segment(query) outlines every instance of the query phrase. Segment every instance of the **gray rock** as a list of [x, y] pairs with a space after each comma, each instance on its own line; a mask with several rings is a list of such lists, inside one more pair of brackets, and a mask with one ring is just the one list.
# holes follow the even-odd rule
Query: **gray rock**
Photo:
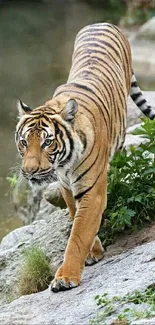
[[155, 55], [154, 57], [155, 49], [155, 43], [148, 40], [141, 40], [133, 39], [135, 40], [130, 41], [132, 53], [133, 70], [138, 80], [139, 77], [144, 84], [150, 82], [151, 80], [154, 85], [155, 67]]
[[[85, 268], [82, 281], [80, 286], [70, 291], [55, 293], [50, 292], [48, 289], [42, 292], [35, 294], [24, 296], [0, 308], [0, 324], [7, 325], [31, 325], [35, 324], [40, 325], [67, 324], [90, 324], [90, 319], [96, 318], [96, 312], [102, 312], [104, 309], [97, 306], [94, 300], [95, 295], [101, 295], [106, 292], [111, 299], [114, 296], [125, 296], [128, 292], [132, 293], [136, 290], [142, 291], [155, 282], [155, 241], [141, 246], [122, 254], [106, 260], [106, 259], [93, 266]], [[107, 324], [111, 323], [112, 319], [115, 319], [120, 310], [119, 309], [114, 314], [107, 318], [106, 322]], [[47, 242], [49, 242], [48, 234], [46, 238]], [[123, 305], [124, 309], [129, 305]], [[45, 236], [43, 241], [45, 241]]]
[[137, 34], [136, 35], [136, 39], [142, 39], [146, 40], [150, 39], [151, 40], [155, 40], [155, 17], [150, 18], [146, 23], [145, 23], [141, 26]]
[[155, 55], [154, 57], [155, 49], [155, 17], [153, 17], [149, 20], [139, 28], [138, 32], [134, 33], [129, 39], [130, 45], [131, 45], [132, 55], [133, 68], [135, 73], [137, 77], [143, 78], [143, 81], [147, 80], [147, 81], [151, 79], [154, 80], [155, 70]]
[[126, 149], [129, 149], [130, 146], [133, 145], [136, 147], [140, 145], [142, 143], [144, 143], [148, 140], [144, 138], [139, 135], [133, 135], [132, 133], [135, 129], [140, 127], [141, 125], [141, 123], [137, 123], [139, 124], [136, 124], [128, 128], [127, 127], [125, 141], [123, 145]]
[[[36, 220], [45, 218], [51, 213], [57, 210], [54, 205], [51, 204], [45, 200], [44, 195], [44, 191], [46, 190], [45, 186], [44, 188], [35, 187], [31, 188], [28, 184], [27, 180], [23, 179], [20, 182], [20, 176], [19, 179], [13, 192], [13, 201], [15, 209], [19, 218], [23, 221], [24, 225], [27, 225], [31, 223]], [[48, 192], [52, 191], [52, 184], [49, 186], [51, 186]]]
[[49, 184], [49, 185], [44, 192], [44, 198], [53, 205], [56, 206], [57, 206], [63, 209], [64, 208], [66, 208], [66, 204], [62, 196], [60, 189], [60, 183], [58, 182], [54, 182], [56, 183]]
[[[3, 238], [0, 247], [0, 301], [4, 302], [17, 296], [17, 291], [18, 271], [23, 260], [23, 253], [24, 249], [35, 246], [37, 247], [41, 247], [46, 254], [51, 260], [51, 266], [56, 269], [63, 259], [63, 256], [67, 241], [70, 231], [71, 224], [69, 216], [67, 210], [60, 210], [51, 214], [52, 213], [47, 213], [48, 218], [44, 221], [43, 219], [36, 221], [30, 225], [19, 228], [13, 231]], [[41, 215], [47, 204], [39, 214]]]

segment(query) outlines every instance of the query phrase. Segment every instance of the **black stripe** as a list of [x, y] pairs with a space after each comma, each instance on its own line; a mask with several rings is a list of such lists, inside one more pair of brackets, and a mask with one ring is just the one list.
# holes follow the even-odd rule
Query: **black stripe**
[[59, 134], [60, 130], [57, 122], [53, 121], [53, 122], [55, 129], [55, 135]]
[[[147, 103], [145, 99], [143, 99], [139, 102], [135, 104], [139, 107], [140, 107], [144, 104], [146, 104]], [[141, 109], [142, 109], [142, 108], [141, 107]], [[147, 111], [147, 108], [146, 109]], [[144, 108], [144, 110], [145, 110], [145, 109]]]
[[86, 106], [84, 104], [88, 105], [88, 104], [83, 98], [79, 98], [77, 97], [79, 102], [83, 102], [82, 103], [82, 104], [80, 103], [80, 106], [84, 108], [90, 115], [91, 113], [91, 115], [93, 119], [94, 124], [96, 125], [96, 122], [95, 117], [91, 110], [88, 110], [90, 109]]
[[109, 83], [107, 88], [107, 83], [102, 80], [96, 75], [92, 72], [91, 71], [91, 75], [95, 77], [96, 78], [94, 79], [89, 77], [85, 77], [84, 80], [86, 80], [90, 83], [95, 87], [96, 87], [96, 88], [99, 92], [98, 87], [97, 88], [95, 84], [94, 86], [94, 82], [96, 85], [96, 81], [95, 79], [97, 79], [102, 85], [106, 90], [108, 94], [109, 98], [110, 96], [110, 100], [112, 99], [111, 96], [113, 93], [110, 93], [109, 90]]
[[[127, 63], [128, 61], [127, 57], [126, 52], [121, 41], [118, 42], [116, 41], [116, 35], [112, 34], [112, 32], [108, 30], [106, 31], [108, 32], [114, 36], [115, 38], [115, 39], [114, 39], [108, 35], [108, 39], [109, 37], [111, 41], [118, 47], [120, 51], [123, 50], [125, 57]], [[99, 36], [107, 36], [107, 34], [103, 33], [97, 33], [99, 34], [94, 34], [94, 36], [96, 36], [94, 39], [97, 41], [102, 43], [104, 41], [97, 38]], [[88, 39], [87, 37], [86, 39], [84, 35], [82, 38], [79, 39], [78, 37], [78, 40], [80, 43], [81, 39], [85, 42], [86, 41], [88, 41]], [[74, 65], [74, 61], [77, 56], [77, 54], [76, 54], [75, 58], [73, 54], [73, 67]], [[87, 56], [88, 59], [88, 55], [84, 56], [83, 58], [84, 60]], [[89, 39], [90, 41], [92, 38], [91, 36]], [[83, 46], [83, 44], [81, 44], [81, 49]], [[121, 50], [120, 46], [121, 44], [122, 48]], [[93, 34], [91, 33], [90, 35], [92, 36]], [[80, 52], [86, 52], [84, 51], [86, 50], [82, 51]], [[75, 51], [74, 53], [76, 53], [76, 48]], [[106, 54], [105, 52], [104, 55]]]
[[138, 85], [137, 81], [133, 81], [132, 83], [131, 81], [131, 88], [137, 88], [138, 86]]
[[[105, 70], [105, 71], [100, 70], [98, 67], [93, 68], [92, 66], [92, 70], [94, 69], [100, 71], [98, 72], [102, 73], [106, 71], [110, 74], [112, 72], [109, 70], [112, 70], [112, 71], [116, 77], [116, 78], [118, 82], [120, 81], [117, 74], [116, 73], [114, 69], [112, 69], [111, 65], [110, 68], [105, 61], [104, 60], [97, 57], [97, 59], [103, 63], [105, 63], [106, 65], [106, 67], [102, 65], [101, 65]], [[122, 101], [122, 97], [121, 97], [119, 92], [121, 91], [122, 96], [125, 98], [125, 96], [123, 92], [122, 91], [122, 87], [121, 89], [122, 83], [119, 88], [116, 86], [118, 86], [118, 83], [114, 85], [117, 87], [117, 88], [118, 93], [120, 101], [122, 105], [122, 107], [124, 107], [124, 103]], [[111, 81], [107, 75], [106, 74], [106, 78], [111, 82]], [[119, 111], [119, 116], [120, 116], [120, 112]], [[91, 74], [91, 70], [89, 73]], [[121, 118], [120, 118], [120, 122], [121, 122]]]
[[[105, 49], [110, 48], [114, 51], [116, 55], [120, 57], [119, 52], [108, 42], [104, 40], [97, 39], [96, 37], [91, 37], [91, 36], [87, 38], [84, 40], [84, 44], [86, 41], [86, 44], [89, 48], [89, 46], [100, 47], [101, 49]], [[81, 47], [85, 46], [84, 45], [82, 42]], [[106, 45], [104, 46], [101, 45]], [[89, 43], [90, 42], [92, 43]]]
[[78, 130], [76, 131], [83, 145], [83, 152], [86, 148], [87, 144], [87, 139], [85, 134], [82, 130]]
[[[75, 201], [76, 200], [80, 200], [86, 193], [92, 189], [98, 180], [100, 176], [104, 169], [103, 168], [97, 177], [94, 183], [92, 184], [94, 185], [92, 185], [88, 188], [82, 192], [81, 192], [74, 196]], [[105, 169], [105, 166], [104, 167]]]
[[105, 118], [104, 114], [99, 104], [91, 97], [86, 94], [76, 90], [67, 89], [69, 90], [63, 90], [57, 93], [57, 96], [65, 92], [71, 93], [69, 92], [76, 93], [83, 95], [93, 102], [99, 109], [102, 115], [104, 120], [107, 127], [107, 131], [109, 129], [107, 123], [106, 119]]
[[[89, 37], [86, 34], [89, 34], [97, 37], [102, 36], [104, 37], [105, 36], [109, 38], [114, 41], [114, 43], [118, 45], [118, 41], [117, 43], [116, 40], [114, 40], [111, 36], [114, 36], [116, 39], [116, 35], [117, 34], [113, 33], [113, 29], [111, 30], [105, 28], [103, 29], [97, 29], [96, 31], [92, 30], [94, 29], [86, 31], [85, 34], [85, 35], [80, 35], [79, 38], [78, 36], [76, 41], [77, 43], [82, 40], [83, 41], [85, 37]], [[106, 34], [110, 34], [110, 37], [109, 35]]]
[[[90, 68], [92, 69], [87, 72], [88, 74], [91, 73], [91, 70], [95, 70], [93, 69], [100, 71], [101, 74], [102, 72], [102, 74], [107, 70], [111, 76], [112, 71], [113, 72], [119, 82], [120, 81], [122, 80], [120, 79], [119, 81], [120, 72], [117, 74], [116, 73], [116, 65], [114, 69], [113, 69], [111, 65], [110, 65], [105, 61], [99, 57], [95, 56], [92, 57], [94, 58], [90, 61], [93, 62], [94, 66], [93, 66]], [[83, 71], [81, 71], [80, 72], [78, 68], [78, 72], [75, 76], [74, 74], [74, 78], [76, 78], [79, 74], [80, 73], [81, 75], [81, 72], [83, 73]], [[100, 62], [100, 66], [104, 69], [102, 70], [101, 71], [98, 67], [98, 62]], [[106, 68], [110, 68], [111, 71], [110, 71]], [[96, 53], [98, 53], [98, 51], [93, 51]]]
[[[63, 134], [62, 130], [59, 130], [59, 134], [60, 140], [62, 143], [62, 149], [63, 150], [59, 151], [60, 155], [59, 160], [60, 158], [60, 162], [61, 164], [61, 159], [65, 156], [66, 152], [66, 148], [64, 139], [63, 138]], [[58, 138], [57, 136], [57, 139], [59, 142]]]
[[32, 127], [31, 128], [35, 126], [36, 124], [36, 122], [33, 122], [29, 124], [28, 127]]
[[69, 140], [70, 146], [70, 151], [68, 155], [65, 159], [65, 160], [60, 159], [62, 160], [60, 160], [60, 164], [64, 164], [63, 165], [67, 162], [70, 161], [71, 158], [73, 153], [74, 147], [74, 142], [71, 136], [71, 134], [65, 127], [65, 131], [67, 136]]
[[88, 172], [89, 172], [89, 171], [93, 166], [97, 160], [99, 156], [100, 151], [98, 151], [98, 153], [95, 159], [91, 165], [81, 174], [77, 177], [77, 179], [71, 184], [74, 184], [78, 181]]
[[[113, 95], [113, 93], [112, 90], [110, 94], [109, 88], [110, 90], [109, 83], [103, 82], [103, 80], [99, 79], [99, 77], [93, 73], [91, 71], [91, 76], [92, 74], [105, 89], [109, 97], [110, 101], [110, 107], [112, 107], [114, 100], [112, 97]], [[96, 85], [96, 80], [93, 79], [89, 77], [85, 77], [84, 80], [88, 80], [88, 82], [98, 90], [103, 97], [103, 95], [99, 90], [99, 89]], [[109, 106], [109, 102], [107, 97], [105, 97], [107, 105]], [[111, 121], [110, 119], [110, 129], [112, 133], [111, 125], [112, 127]], [[115, 106], [114, 109], [115, 111]]]
[[[83, 85], [76, 83], [69, 83], [72, 85], [78, 88], [83, 89], [91, 93], [100, 101], [104, 108], [107, 114], [109, 119], [110, 119], [110, 115], [108, 110], [107, 109], [105, 105], [99, 96], [89, 87], [85, 85]], [[86, 94], [84, 93], [83, 93], [84, 95]]]
[[43, 127], [49, 127], [49, 125], [48, 125], [42, 121], [41, 122]]
[[[99, 29], [101, 26], [101, 30], [103, 30], [105, 25], [105, 27], [111, 27], [114, 25], [107, 23], [98, 23], [100, 24], [96, 24], [85, 26], [82, 30], [81, 29], [77, 35], [77, 39], [80, 35], [82, 35], [88, 31], [89, 32], [94, 31], [94, 32], [99, 30]], [[97, 28], [98, 26], [99, 28]]]
[[[111, 52], [107, 51], [106, 52], [106, 48], [96, 43], [89, 43], [89, 47], [88, 44], [84, 45], [83, 43], [82, 48], [83, 48], [89, 53], [90, 51], [90, 55], [92, 53], [96, 53], [107, 56], [107, 53], [111, 59], [117, 64], [116, 58], [113, 56]], [[75, 57], [81, 52], [81, 48], [76, 54]], [[105, 51], [95, 50], [96, 48], [101, 48], [99, 49], [103, 50]]]
[[[79, 67], [77, 67], [80, 62], [81, 62], [83, 63], [85, 59], [86, 59], [85, 63], [89, 64], [89, 60], [90, 60], [88, 53], [86, 55], [82, 55], [85, 54], [85, 50], [83, 51], [81, 51], [79, 56], [76, 57], [73, 61], [72, 67], [71, 68], [71, 72], [74, 71], [75, 68], [78, 68], [79, 70]], [[78, 60], [75, 59], [77, 58]]]
[[141, 96], [142, 96], [142, 93], [141, 92], [137, 92], [139, 93], [131, 94], [131, 97], [134, 102]]
[[[92, 146], [90, 151], [86, 158], [80, 162], [80, 164], [75, 168], [73, 172], [74, 172], [87, 160], [90, 156], [94, 148], [93, 146]], [[94, 116], [91, 111], [89, 111], [87, 107], [82, 104], [79, 104], [87, 111], [88, 111], [89, 114], [90, 112], [93, 117], [94, 120]], [[96, 132], [94, 131], [96, 131], [94, 126], [93, 125], [94, 135], [94, 136], [96, 140]], [[95, 142], [95, 140], [93, 141]]]
[[50, 123], [51, 123], [51, 119], [49, 118], [47, 118], [49, 117], [43, 114], [44, 115], [38, 118], [43, 118]]
[[[125, 42], [128, 43], [128, 41], [124, 35], [123, 35], [121, 31], [117, 26], [113, 25], [112, 24], [112, 28], [116, 30], [120, 37], [120, 38], [119, 40], [121, 44], [124, 51], [125, 59], [126, 59], [126, 63], [129, 69], [130, 66], [129, 63], [129, 55], [127, 58], [126, 52], [127, 48], [126, 50], [126, 46]], [[126, 70], [125, 71], [126, 73]]]
[[[116, 41], [116, 36], [114, 32], [113, 34], [113, 27], [112, 30], [106, 29], [100, 29], [101, 33], [98, 33], [98, 29], [96, 32], [96, 34], [95, 34], [93, 29], [89, 31], [86, 32], [88, 33], [92, 33], [89, 35], [93, 35], [93, 34], [97, 36], [107, 36], [107, 33], [112, 34], [110, 35], [115, 37], [115, 39], [114, 39], [108, 35], [108, 39], [109, 37], [119, 48], [121, 50], [119, 45], [123, 46], [122, 47], [123, 52], [124, 52], [126, 62], [128, 65], [128, 60], [126, 52], [126, 48], [124, 47], [125, 43], [123, 42], [122, 37], [119, 39], [119, 42]], [[84, 40], [85, 36], [81, 37], [79, 37], [77, 38], [77, 42], [82, 40]], [[121, 33], [118, 29], [117, 32], [118, 32], [121, 37], [122, 35]]]
[[22, 124], [20, 126], [17, 131], [20, 135], [21, 134], [23, 130], [23, 129], [26, 125], [26, 124], [30, 122], [32, 118], [26, 118]]
[[142, 111], [145, 115], [149, 115], [151, 110], [149, 106], [147, 108], [143, 109], [141, 109]]

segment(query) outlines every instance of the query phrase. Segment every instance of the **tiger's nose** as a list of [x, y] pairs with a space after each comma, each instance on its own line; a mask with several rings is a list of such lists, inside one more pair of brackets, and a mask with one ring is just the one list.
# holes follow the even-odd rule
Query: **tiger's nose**
[[38, 159], [35, 157], [29, 157], [25, 162], [22, 167], [22, 169], [24, 172], [29, 174], [32, 175], [36, 173], [38, 171], [39, 167]]

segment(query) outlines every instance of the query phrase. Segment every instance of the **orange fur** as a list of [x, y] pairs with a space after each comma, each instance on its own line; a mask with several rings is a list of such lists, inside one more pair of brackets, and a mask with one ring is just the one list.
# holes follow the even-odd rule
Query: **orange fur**
[[[101, 259], [103, 255], [103, 251], [99, 238], [95, 237], [100, 225], [102, 213], [106, 207], [107, 197], [107, 170], [108, 162], [115, 151], [121, 147], [124, 140], [126, 123], [126, 100], [130, 91], [132, 71], [130, 46], [127, 40], [117, 27], [109, 24], [96, 24], [84, 27], [77, 35], [73, 55], [72, 65], [67, 83], [57, 88], [53, 98], [40, 107], [31, 112], [23, 107], [23, 115], [17, 126], [16, 137], [17, 145], [22, 156], [22, 169], [24, 176], [30, 179], [41, 182], [46, 180], [51, 181], [52, 170], [56, 170], [57, 176], [61, 184], [61, 190], [73, 221], [73, 225], [66, 249], [63, 263], [57, 272], [51, 286], [53, 291], [65, 290], [77, 286], [80, 282], [81, 274], [85, 261], [90, 264]], [[50, 146], [46, 144], [46, 139], [51, 141]], [[22, 141], [22, 136], [26, 140], [26, 146]]]

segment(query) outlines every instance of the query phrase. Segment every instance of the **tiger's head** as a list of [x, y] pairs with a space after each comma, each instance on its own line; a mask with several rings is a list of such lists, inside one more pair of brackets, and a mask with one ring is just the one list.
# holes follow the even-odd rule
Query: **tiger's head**
[[48, 103], [33, 110], [21, 101], [18, 102], [18, 108], [20, 119], [16, 128], [15, 139], [18, 150], [22, 159], [21, 171], [24, 177], [29, 180], [30, 184], [36, 184], [40, 185], [44, 183], [48, 183], [54, 180], [58, 168], [66, 167], [67, 164], [69, 168], [69, 165], [74, 158], [74, 148], [76, 141], [75, 134], [73, 130], [74, 121], [78, 105], [74, 99], [69, 99], [65, 104], [54, 99], [50, 101], [50, 106]]

